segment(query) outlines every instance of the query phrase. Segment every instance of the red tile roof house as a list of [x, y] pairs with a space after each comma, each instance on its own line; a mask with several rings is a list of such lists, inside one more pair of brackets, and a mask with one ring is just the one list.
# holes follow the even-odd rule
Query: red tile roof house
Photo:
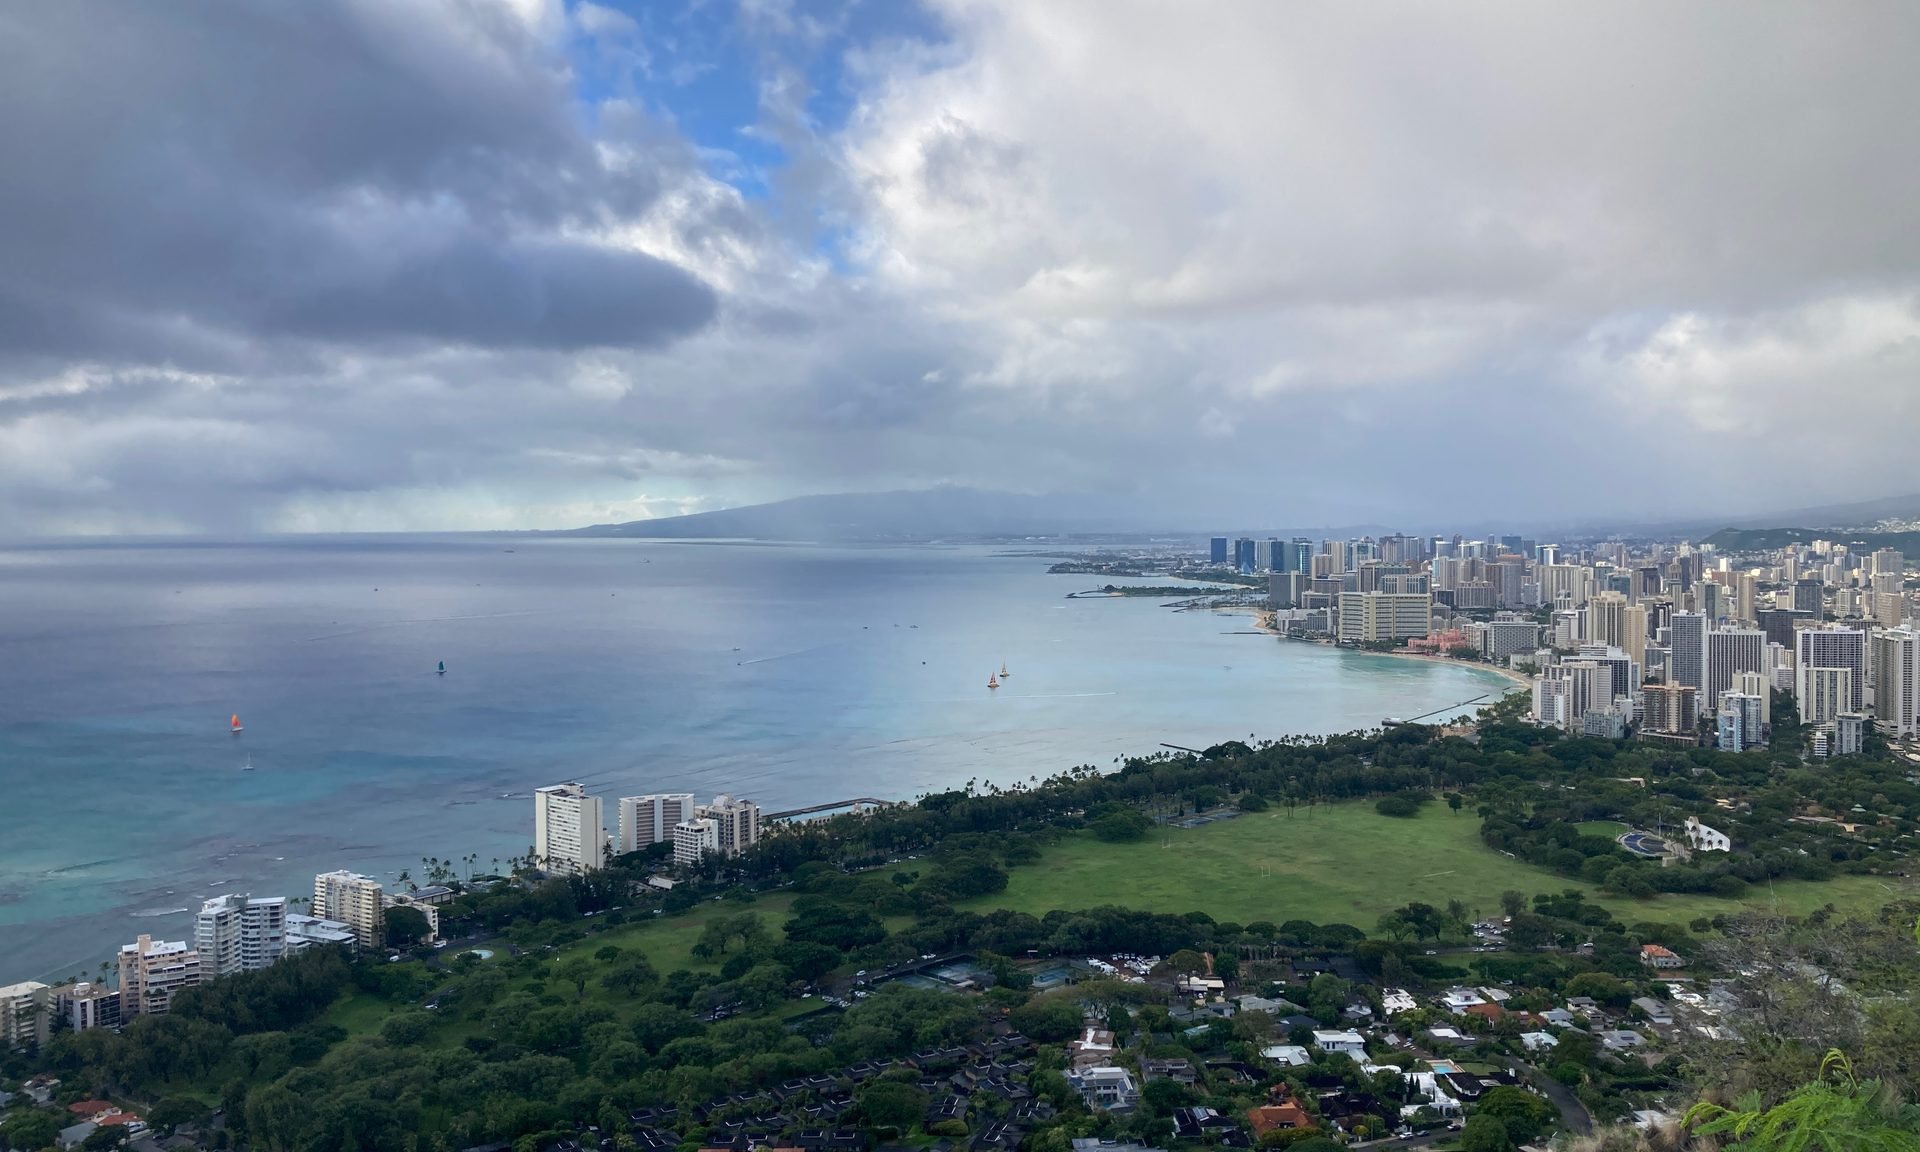
[[1283, 1129], [1310, 1128], [1314, 1126], [1312, 1119], [1300, 1105], [1290, 1100], [1251, 1109], [1247, 1115], [1256, 1139], [1271, 1131]]
[[88, 1099], [69, 1104], [67, 1110], [74, 1116], [95, 1121], [105, 1114], [118, 1112], [120, 1108], [108, 1101]]
[[1685, 966], [1686, 961], [1670, 950], [1658, 944], [1644, 944], [1641, 949], [1640, 957], [1641, 963], [1657, 969], [1667, 969]]
[[1497, 1022], [1506, 1016], [1506, 1012], [1497, 1004], [1488, 1002], [1469, 1006], [1463, 1010], [1463, 1014], [1480, 1017], [1490, 1022]]

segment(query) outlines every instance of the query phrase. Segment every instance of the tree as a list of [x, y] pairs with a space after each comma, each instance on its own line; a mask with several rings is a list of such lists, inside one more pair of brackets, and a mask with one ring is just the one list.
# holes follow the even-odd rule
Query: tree
[[904, 1131], [920, 1121], [925, 1114], [929, 1101], [927, 1094], [913, 1085], [889, 1080], [877, 1080], [869, 1083], [861, 1089], [857, 1098], [858, 1105], [868, 1124], [874, 1127], [890, 1127]]
[[110, 1125], [97, 1128], [86, 1137], [80, 1146], [83, 1152], [103, 1152], [121, 1147], [128, 1140], [128, 1131], [125, 1125]]
[[581, 956], [574, 956], [562, 961], [553, 968], [553, 976], [564, 983], [571, 984], [576, 988], [576, 999], [584, 999], [585, 986], [595, 973], [594, 965], [586, 958]]
[[658, 981], [658, 974], [643, 954], [636, 951], [619, 953], [600, 980], [604, 987], [631, 997], [639, 996]]
[[1153, 828], [1153, 821], [1144, 814], [1130, 807], [1118, 807], [1091, 822], [1092, 833], [1099, 839], [1114, 842], [1136, 841], [1144, 838]]
[[431, 931], [426, 915], [416, 908], [403, 905], [396, 905], [385, 910], [384, 917], [386, 947], [406, 950], [427, 939]]
[[1547, 1101], [1519, 1087], [1503, 1085], [1487, 1090], [1476, 1108], [1476, 1114], [1493, 1116], [1503, 1124], [1510, 1141], [1516, 1145], [1529, 1143], [1551, 1130], [1558, 1115], [1557, 1110]]
[[162, 1137], [170, 1135], [181, 1125], [202, 1123], [209, 1114], [207, 1106], [192, 1097], [180, 1096], [170, 1096], [162, 1098], [146, 1111], [145, 1120]]
[[1804, 1150], [1872, 1150], [1876, 1152], [1920, 1152], [1920, 1140], [1911, 1111], [1877, 1081], [1857, 1081], [1846, 1055], [1834, 1049], [1822, 1061], [1818, 1079], [1802, 1086], [1773, 1108], [1762, 1108], [1758, 1091], [1747, 1093], [1730, 1108], [1706, 1102], [1695, 1105], [1685, 1116], [1684, 1125], [1696, 1135], [1732, 1135], [1747, 1152], [1800, 1152]]
[[1477, 1113], [1467, 1118], [1460, 1135], [1460, 1152], [1511, 1152], [1514, 1146], [1503, 1123], [1496, 1117]]
[[1506, 890], [1501, 893], [1500, 900], [1502, 908], [1506, 915], [1510, 917], [1520, 915], [1525, 912], [1527, 905], [1527, 898], [1523, 892], [1516, 890]]
[[1074, 1036], [1081, 1030], [1083, 1015], [1078, 999], [1065, 997], [1038, 997], [1012, 1011], [1009, 1018], [1012, 1025], [1030, 1038], [1043, 1043], [1059, 1043]]
[[16, 1108], [7, 1114], [4, 1120], [0, 1120], [0, 1138], [10, 1149], [35, 1150], [52, 1147], [56, 1142], [61, 1126], [55, 1113], [43, 1110]]
[[1464, 808], [1465, 797], [1457, 791], [1450, 791], [1444, 794], [1446, 802], [1450, 810], [1456, 815]]

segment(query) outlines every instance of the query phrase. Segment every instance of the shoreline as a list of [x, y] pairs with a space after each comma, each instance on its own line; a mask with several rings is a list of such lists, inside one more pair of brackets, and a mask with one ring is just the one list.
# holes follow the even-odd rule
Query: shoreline
[[[1520, 672], [1483, 662], [1469, 662], [1442, 655], [1410, 652], [1399, 650], [1383, 652], [1367, 652], [1342, 648], [1328, 641], [1302, 641], [1298, 642], [1315, 644], [1336, 650], [1353, 651], [1357, 654], [1382, 656], [1487, 672], [1501, 677], [1512, 685], [1508, 692], [1523, 689], [1531, 690], [1533, 680]], [[1221, 613], [1255, 616], [1255, 629], [1283, 639], [1291, 639], [1275, 625], [1275, 613], [1272, 609], [1239, 607], [1225, 607], [1214, 610]]]

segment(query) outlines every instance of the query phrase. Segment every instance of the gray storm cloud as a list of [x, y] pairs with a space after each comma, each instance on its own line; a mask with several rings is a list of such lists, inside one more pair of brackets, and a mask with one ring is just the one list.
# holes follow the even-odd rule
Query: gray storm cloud
[[[840, 42], [859, 6], [745, 6], [729, 31], [759, 71], [760, 119], [741, 128], [786, 153], [751, 198], [713, 175], [751, 167], [679, 132], [672, 109], [583, 79], [583, 66], [701, 76], [671, 9], [562, 8], [555, 0], [347, 0], [153, 4], [73, 0], [0, 8], [0, 532], [564, 526], [814, 491], [954, 483], [1033, 490], [1106, 490], [1237, 522], [1428, 521], [1468, 512], [1543, 520], [1762, 509], [1920, 488], [1897, 469], [1920, 424], [1920, 74], [1904, 58], [1920, 27], [1912, 6], [1234, 5], [934, 3], [929, 36]], [[831, 51], [846, 122], [821, 123], [807, 78]]]

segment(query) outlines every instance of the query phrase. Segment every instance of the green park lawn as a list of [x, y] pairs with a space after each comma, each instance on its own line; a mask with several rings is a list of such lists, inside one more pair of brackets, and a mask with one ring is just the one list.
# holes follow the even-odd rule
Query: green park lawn
[[1682, 921], [1736, 910], [1742, 903], [1804, 914], [1829, 902], [1844, 906], [1876, 906], [1894, 895], [1873, 877], [1843, 877], [1824, 883], [1780, 883], [1771, 894], [1752, 889], [1746, 902], [1687, 896], [1660, 896], [1642, 900], [1597, 895], [1592, 889], [1489, 849], [1479, 841], [1477, 816], [1429, 804], [1412, 820], [1380, 816], [1368, 802], [1298, 809], [1291, 818], [1282, 810], [1254, 813], [1195, 829], [1166, 828], [1134, 843], [1110, 843], [1076, 832], [1046, 850], [1040, 862], [1012, 870], [1007, 891], [975, 902], [975, 908], [1007, 907], [1035, 914], [1111, 904], [1162, 912], [1204, 911], [1219, 920], [1345, 922], [1370, 931], [1381, 914], [1414, 900], [1441, 906], [1456, 898], [1487, 915], [1498, 914], [1500, 893], [1511, 888], [1529, 894], [1581, 889], [1626, 920]]

